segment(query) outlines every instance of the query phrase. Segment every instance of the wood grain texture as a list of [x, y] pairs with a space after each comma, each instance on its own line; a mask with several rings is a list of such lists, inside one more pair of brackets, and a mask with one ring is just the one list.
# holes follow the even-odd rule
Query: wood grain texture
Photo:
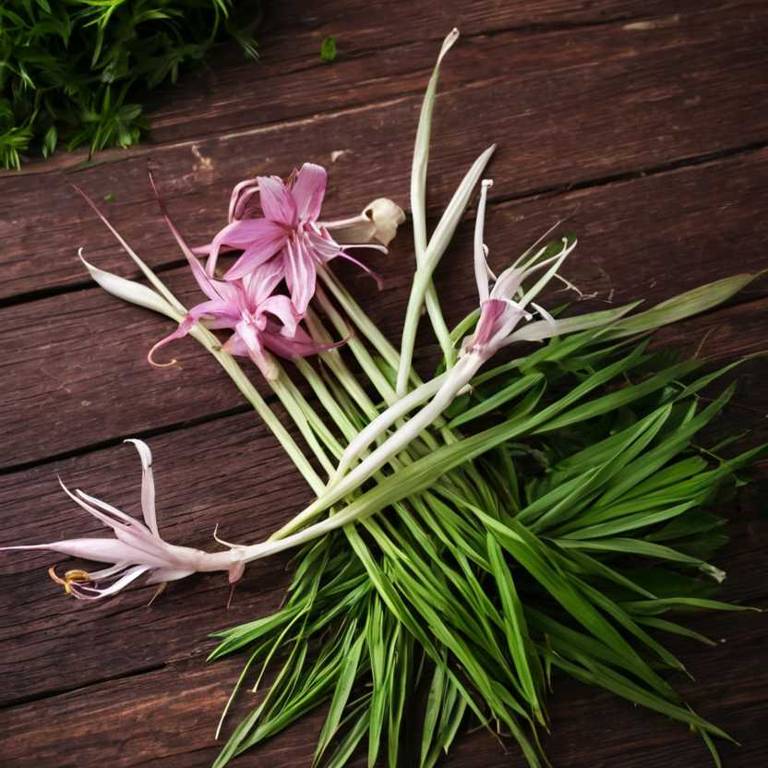
[[[171, 330], [171, 323], [147, 311], [119, 303], [96, 287], [0, 309], [0, 358], [15, 361], [5, 372], [26, 385], [7, 389], [5, 409], [0, 414], [0, 429], [17, 438], [0, 449], [0, 468], [15, 466], [100, 443], [209, 416], [240, 406], [241, 399], [214, 362], [193, 340], [181, 341], [164, 353], [181, 361], [180, 367], [158, 370], [149, 366], [144, 356], [153, 343]], [[752, 201], [768, 195], [768, 149], [736, 158], [617, 183], [492, 206], [487, 221], [492, 263], [503, 266], [561, 217], [564, 227], [579, 234], [581, 242], [569, 266], [568, 275], [586, 294], [597, 292], [600, 304], [630, 301], [639, 295], [654, 301], [737, 271], [758, 270], [766, 266], [765, 243], [768, 238], [768, 223], [763, 217], [755, 221]], [[398, 338], [410, 274], [409, 232], [405, 231], [386, 259], [375, 255], [369, 261], [385, 275], [386, 289], [378, 295], [371, 281], [347, 269], [342, 270], [390, 338]], [[466, 222], [443, 264], [437, 280], [451, 321], [458, 322], [475, 300], [470, 257], [472, 222]], [[197, 302], [197, 294], [185, 267], [163, 273], [163, 278], [186, 300]], [[143, 225], [168, 251], [176, 246], [156, 214]], [[48, 408], [45, 442], [38, 439], [42, 407]], [[747, 298], [764, 292], [763, 282], [746, 291]], [[182, 214], [176, 217], [182, 226], [189, 219]], [[140, 407], [129, 406], [141, 393]]]
[[[122, 438], [146, 434], [155, 454], [161, 528], [172, 542], [205, 547], [217, 522], [224, 538], [248, 541], [260, 538], [306, 503], [309, 493], [280, 450], [207, 355], [190, 340], [171, 349], [182, 365], [158, 371], [144, 361], [149, 345], [171, 329], [166, 321], [112, 299], [90, 285], [73, 253], [80, 244], [98, 265], [130, 275], [132, 270], [110, 237], [68, 185], [75, 180], [100, 200], [110, 192], [109, 216], [187, 302], [196, 295], [145, 181], [151, 163], [175, 218], [194, 243], [221, 225], [230, 185], [252, 173], [284, 171], [308, 158], [331, 166], [326, 213], [343, 214], [384, 193], [406, 205], [409, 160], [420, 97], [441, 36], [456, 23], [464, 35], [445, 66], [437, 105], [429, 209], [437, 211], [477, 152], [493, 139], [501, 143], [490, 172], [496, 181], [486, 229], [493, 264], [504, 264], [558, 219], [581, 240], [567, 274], [591, 299], [582, 308], [603, 307], [643, 296], [653, 301], [730, 273], [767, 268], [768, 227], [761, 202], [768, 198], [768, 72], [764, 65], [768, 13], [762, 0], [575, 0], [370, 2], [366, 0], [282, 0], [269, 6], [259, 64], [245, 64], [232, 48], [216, 52], [215, 65], [156, 95], [151, 140], [127, 152], [106, 152], [89, 165], [81, 153], [27, 166], [21, 174], [0, 174], [0, 388], [0, 545], [97, 532], [60, 492], [55, 476], [135, 513], [138, 507], [138, 460]], [[44, 574], [55, 555], [0, 556], [0, 766], [12, 768], [124, 767], [203, 768], [216, 756], [213, 732], [241, 660], [204, 664], [208, 633], [266, 612], [280, 602], [288, 558], [250, 568], [227, 612], [225, 579], [212, 574], [177, 584], [147, 609], [152, 588], [138, 588], [95, 607], [66, 600]], [[744, 743], [722, 750], [727, 768], [753, 768], [768, 762], [768, 629], [759, 614], [695, 616], [696, 628], [722, 641], [715, 649], [674, 642], [697, 681], [675, 680], [693, 706]], [[698, 768], [709, 763], [704, 746], [681, 726], [559, 677], [550, 701], [553, 726], [545, 747], [559, 768]], [[657, 342], [725, 361], [764, 349], [768, 294], [763, 278], [725, 308], [660, 332]], [[717, 562], [729, 571], [723, 597], [768, 608], [764, 479], [729, 509], [731, 541]], [[346, 266], [339, 271], [391, 338], [397, 338], [412, 265], [407, 226], [386, 260], [370, 259], [387, 278], [384, 292]], [[716, 429], [751, 429], [753, 443], [766, 435], [766, 363], [756, 359], [739, 370], [740, 391]], [[466, 221], [440, 270], [439, 289], [453, 321], [476, 302], [470, 260], [472, 222]], [[235, 765], [308, 767], [322, 715], [319, 711]], [[523, 764], [514, 748], [508, 753], [483, 731], [461, 736], [448, 768], [493, 768]], [[320, 41], [336, 35], [340, 57], [330, 66], [318, 61]], [[436, 360], [434, 343], [424, 333], [419, 362], [426, 369]]]
[[[202, 768], [210, 765], [217, 752], [212, 736], [231, 684], [239, 672], [237, 659], [206, 666], [199, 657], [175, 662], [148, 673], [103, 683], [0, 711], [0, 753], [13, 768], [36, 768], [50, 765], [59, 768], [99, 768], [106, 764], [124, 768], [142, 766], [169, 768]], [[707, 764], [706, 750], [699, 740], [679, 725], [571, 681], [557, 678], [551, 699], [552, 733], [545, 743], [554, 765], [580, 768], [669, 766], [697, 768]], [[740, 749], [726, 744], [722, 750], [729, 768], [749, 768], [760, 765], [766, 749], [765, 718], [768, 676], [762, 655], [766, 636], [763, 620], [757, 615], [711, 615], [695, 621], [696, 628], [724, 641], [716, 648], [700, 648], [689, 643], [672, 643], [673, 650], [681, 653], [696, 682], [675, 680], [692, 705], [745, 743]], [[254, 768], [270, 763], [286, 768], [309, 766], [323, 712], [318, 711], [265, 745], [241, 757], [237, 765]], [[447, 768], [502, 768], [523, 763], [512, 745], [507, 753], [483, 731], [461, 737], [456, 750], [444, 764]], [[765, 591], [758, 599], [743, 582], [754, 583], [754, 575], [728, 588], [728, 597], [768, 606]], [[752, 521], [752, 544], [761, 547], [768, 526]], [[746, 573], [749, 563], [731, 560], [730, 555], [723, 562], [735, 573]], [[730, 546], [730, 553], [742, 552], [749, 541], [740, 538]], [[246, 693], [231, 722], [251, 703]], [[357, 768], [366, 764], [362, 758], [351, 764]]]
[[[545, 31], [537, 35], [506, 33], [473, 37], [457, 46], [446, 66], [436, 116], [431, 182], [431, 203], [442, 205], [465, 169], [491, 141], [501, 142], [493, 164], [496, 200], [648, 169], [765, 141], [768, 131], [768, 117], [762, 106], [768, 93], [768, 74], [763, 66], [765, 29], [756, 5], [745, 2], [722, 14], [699, 11], [681, 16], [673, 23], [645, 27], [605, 24], [584, 29]], [[112, 156], [68, 174], [42, 173], [0, 177], [1, 196], [14, 200], [12, 213], [1, 222], [0, 298], [86, 282], [74, 250], [81, 245], [107, 268], [114, 263], [115, 246], [68, 184], [74, 179], [98, 200], [113, 194], [115, 202], [106, 206], [129, 238], [153, 265], [178, 258], [144, 224], [157, 213], [145, 176], [151, 162], [165, 195], [194, 243], [221, 225], [228, 191], [239, 179], [258, 173], [290, 170], [296, 163], [311, 159], [331, 166], [331, 183], [325, 211], [330, 215], [354, 213], [375, 196], [387, 195], [406, 205], [409, 161], [422, 88], [436, 51], [434, 40], [404, 52], [386, 48], [362, 63], [357, 60], [290, 76], [293, 87], [302, 88], [315, 106], [298, 118], [269, 125], [248, 125], [155, 146], [148, 145]], [[249, 99], [236, 95], [255, 112], [278, 107], [270, 102], [286, 90], [255, 79]], [[363, 107], [333, 107], [333, 92], [347, 93], [372, 78]], [[311, 77], [338, 77], [339, 83], [311, 82]], [[320, 109], [331, 98], [331, 111]], [[355, 65], [346, 76], [335, 74]]]
[[[180, 582], [147, 610], [153, 588], [136, 589], [94, 606], [63, 599], [60, 589], [45, 577], [45, 567], [58, 560], [54, 554], [7, 555], [0, 563], [0, 575], [6, 588], [0, 592], [0, 674], [5, 684], [0, 692], [0, 705], [80, 687], [125, 674], [135, 674], [193, 654], [205, 655], [214, 645], [204, 639], [209, 633], [262, 613], [278, 604], [286, 578], [276, 566], [258, 562], [248, 571], [230, 611], [223, 610], [228, 590], [224, 578], [216, 575]], [[152, 438], [161, 528], [169, 542], [210, 548], [213, 529], [218, 524], [223, 538], [236, 541], [256, 541], [297, 512], [309, 499], [309, 491], [274, 441], [251, 412], [223, 418]], [[57, 473], [71, 488], [78, 488], [138, 515], [138, 462], [131, 446], [119, 445], [0, 476], [0, 545], [95, 534], [101, 528], [63, 495], [56, 480]], [[691, 354], [705, 341], [702, 352], [716, 362], [761, 351], [764, 346], [755, 321], [768, 315], [768, 299], [763, 298], [683, 322], [660, 333], [659, 343]], [[754, 516], [755, 499], [746, 520], [736, 514], [729, 557], [736, 575], [734, 600], [754, 600], [768, 597], [768, 589], [752, 563], [762, 535], [768, 535], [768, 526]], [[726, 419], [729, 431], [753, 428], [754, 414], [768, 411], [768, 394], [760, 385], [768, 366], [757, 360], [741, 370], [739, 393]], [[763, 561], [757, 566], [761, 573], [768, 567]]]

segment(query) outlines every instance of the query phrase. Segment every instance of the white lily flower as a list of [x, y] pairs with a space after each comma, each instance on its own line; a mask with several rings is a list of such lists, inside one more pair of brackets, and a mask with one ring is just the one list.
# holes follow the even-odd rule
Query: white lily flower
[[38, 545], [23, 545], [0, 548], [4, 550], [50, 550], [71, 556], [112, 564], [106, 568], [94, 571], [76, 569], [66, 571], [63, 578], [57, 575], [53, 567], [48, 571], [51, 578], [63, 587], [66, 593], [82, 600], [93, 600], [115, 594], [146, 574], [146, 584], [160, 584], [184, 578], [196, 572], [228, 571], [230, 583], [234, 583], [243, 575], [244, 565], [239, 548], [217, 553], [208, 553], [198, 549], [170, 544], [161, 539], [157, 523], [151, 450], [142, 440], [125, 440], [134, 444], [139, 453], [142, 467], [141, 505], [144, 519], [143, 523], [114, 507], [79, 490], [72, 492], [60, 481], [62, 489], [78, 505], [114, 532], [114, 538], [102, 537], [69, 539]]

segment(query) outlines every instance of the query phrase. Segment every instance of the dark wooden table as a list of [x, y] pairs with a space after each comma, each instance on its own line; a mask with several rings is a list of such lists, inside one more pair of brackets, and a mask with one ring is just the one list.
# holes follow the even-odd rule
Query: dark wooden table
[[[409, 159], [421, 96], [442, 35], [456, 23], [464, 35], [446, 63], [436, 112], [430, 202], [437, 209], [479, 149], [497, 140], [487, 237], [497, 264], [515, 255], [559, 217], [582, 239], [568, 272], [574, 281], [604, 302], [660, 298], [733, 272], [768, 268], [768, 66], [768, 8], [764, 0], [521, 0], [372, 2], [368, 0], [284, 0], [274, 5], [263, 30], [262, 62], [245, 64], [233, 50], [220, 52], [216, 68], [188, 77], [177, 90], [158, 95], [150, 141], [134, 149], [104, 153], [92, 161], [66, 154], [0, 177], [0, 350], [3, 398], [0, 458], [0, 545], [42, 541], [98, 531], [61, 493], [55, 475], [133, 512], [138, 508], [138, 464], [124, 437], [147, 438], [154, 449], [162, 529], [170, 541], [205, 547], [216, 522], [228, 540], [257, 540], [307, 502], [308, 492], [270, 437], [211, 359], [191, 341], [179, 346], [181, 366], [157, 371], [144, 361], [149, 345], [169, 330], [163, 319], [113, 300], [90, 283], [75, 255], [81, 245], [93, 262], [130, 276], [132, 269], [111, 238], [68, 185], [73, 180], [93, 194], [140, 253], [186, 296], [192, 288], [146, 183], [150, 163], [174, 215], [191, 241], [201, 241], [221, 224], [231, 185], [257, 173], [284, 173], [306, 159], [330, 168], [329, 215], [355, 211], [380, 194], [407, 204]], [[94, 606], [67, 600], [44, 574], [55, 555], [0, 556], [0, 763], [4, 768], [203, 767], [217, 752], [212, 732], [242, 660], [206, 665], [207, 633], [255, 617], [279, 603], [286, 576], [272, 563], [250, 569], [229, 611], [224, 579], [200, 577], [175, 585], [148, 609], [151, 588], [136, 589]], [[744, 746], [722, 748], [727, 767], [768, 765], [768, 632], [763, 616], [747, 613], [697, 616], [693, 625], [722, 642], [714, 649], [675, 642], [697, 680], [676, 680], [697, 710], [731, 732]], [[700, 741], [677, 724], [560, 678], [551, 699], [553, 726], [546, 748], [557, 766], [706, 766], [709, 758]], [[763, 280], [717, 311], [664, 332], [668, 343], [724, 361], [765, 348], [768, 291]], [[757, 485], [729, 506], [732, 540], [717, 563], [728, 570], [724, 598], [766, 606], [766, 522]], [[344, 274], [387, 331], [396, 338], [412, 265], [407, 228], [387, 259], [377, 263], [388, 284], [380, 295], [351, 271]], [[320, 713], [235, 763], [241, 766], [309, 766]], [[456, 318], [475, 301], [468, 252], [471, 224], [466, 223], [438, 281]], [[765, 433], [766, 365], [746, 365], [728, 423]], [[523, 764], [482, 732], [464, 735], [446, 765], [487, 767]], [[320, 41], [330, 33], [338, 39], [339, 57], [332, 65], [320, 62]]]

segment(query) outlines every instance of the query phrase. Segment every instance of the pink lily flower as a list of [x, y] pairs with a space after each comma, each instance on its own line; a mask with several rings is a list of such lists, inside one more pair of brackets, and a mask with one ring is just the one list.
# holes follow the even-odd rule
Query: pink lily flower
[[[229, 223], [207, 245], [195, 250], [199, 253], [208, 255], [206, 270], [209, 276], [213, 276], [219, 254], [224, 249], [243, 251], [240, 256], [223, 278], [230, 281], [241, 279], [274, 258], [279, 263], [297, 313], [303, 315], [315, 290], [317, 268], [334, 258], [341, 257], [351, 261], [373, 275], [369, 269], [347, 253], [348, 248], [371, 247], [386, 252], [386, 248], [404, 217], [402, 210], [390, 201], [382, 199], [375, 201], [359, 216], [332, 222], [321, 222], [319, 218], [327, 184], [327, 172], [322, 166], [306, 162], [298, 172], [294, 172], [286, 183], [277, 176], [266, 176], [242, 181], [234, 187], [229, 208]], [[333, 237], [334, 230], [344, 236], [354, 238], [356, 242], [341, 244]], [[263, 216], [254, 218], [256, 193]]]
[[[533, 300], [552, 278], [577, 243], [574, 239], [571, 243], [564, 237], [559, 253], [540, 261], [544, 248], [530, 256], [530, 250], [517, 262], [495, 277], [487, 264], [487, 248], [483, 241], [485, 210], [488, 190], [493, 182], [485, 179], [482, 183], [475, 228], [474, 259], [475, 275], [480, 303], [480, 315], [473, 335], [464, 341], [462, 354], [473, 354], [484, 360], [489, 359], [501, 348], [519, 340], [539, 340], [557, 334], [559, 325], [550, 314]], [[533, 315], [525, 309], [529, 304], [544, 320], [538, 323], [533, 335], [514, 331], [521, 320], [531, 320]], [[531, 275], [546, 267], [550, 267], [531, 288], [523, 289], [523, 284]]]
[[65, 593], [82, 600], [95, 600], [117, 593], [142, 576], [147, 575], [146, 584], [162, 584], [184, 578], [196, 572], [227, 571], [231, 585], [239, 580], [244, 570], [244, 564], [236, 549], [215, 553], [209, 553], [193, 548], [169, 544], [161, 538], [157, 523], [151, 450], [141, 440], [127, 440], [137, 448], [142, 464], [141, 505], [144, 519], [143, 523], [114, 507], [79, 490], [73, 493], [59, 480], [64, 491], [74, 502], [114, 532], [114, 538], [105, 537], [68, 539], [44, 544], [4, 547], [3, 550], [50, 550], [74, 557], [112, 564], [108, 567], [93, 572], [79, 569], [66, 571], [63, 578], [57, 575], [53, 567], [49, 571], [50, 577], [64, 588]]
[[284, 358], [306, 357], [335, 346], [317, 344], [299, 324], [301, 318], [288, 296], [272, 293], [283, 278], [283, 267], [276, 259], [267, 260], [241, 278], [229, 281], [217, 280], [208, 274], [187, 244], [170, 218], [158, 195], [162, 213], [171, 231], [185, 255], [198, 285], [208, 299], [190, 309], [176, 330], [156, 343], [147, 356], [151, 364], [162, 367], [174, 364], [175, 360], [165, 363], [156, 363], [153, 358], [156, 351], [172, 341], [186, 336], [198, 321], [213, 330], [228, 329], [234, 332], [221, 348], [233, 355], [248, 357], [256, 364], [267, 379], [274, 379], [278, 374], [271, 352]]

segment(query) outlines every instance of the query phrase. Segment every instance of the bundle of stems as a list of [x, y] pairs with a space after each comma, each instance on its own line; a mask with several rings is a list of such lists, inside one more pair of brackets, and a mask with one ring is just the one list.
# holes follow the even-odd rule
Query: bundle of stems
[[[320, 282], [304, 323], [320, 354], [295, 360], [291, 375], [277, 359], [264, 379], [294, 423], [289, 431], [216, 335], [199, 321], [188, 332], [214, 356], [285, 449], [315, 495], [315, 500], [264, 542], [250, 546], [228, 545], [240, 564], [298, 546], [292, 582], [283, 605], [273, 613], [220, 633], [212, 659], [242, 652], [246, 661], [229, 702], [246, 686], [257, 704], [230, 735], [214, 765], [218, 768], [322, 704], [328, 707], [314, 758], [318, 764], [342, 767], [365, 742], [369, 764], [434, 766], [469, 721], [516, 741], [529, 766], [547, 765], [539, 735], [549, 727], [545, 702], [557, 674], [567, 674], [683, 723], [699, 734], [719, 764], [714, 739], [731, 737], [687, 707], [668, 679], [686, 668], [663, 644], [667, 634], [712, 642], [669, 615], [697, 609], [748, 610], [711, 597], [725, 574], [709, 561], [725, 539], [722, 518], [714, 511], [719, 492], [742, 483], [742, 471], [766, 448], [760, 447], [729, 457], [720, 454], [728, 443], [702, 448], [700, 433], [729, 403], [733, 385], [712, 399], [700, 394], [738, 363], [713, 371], [697, 359], [678, 359], [647, 344], [654, 329], [711, 308], [733, 296], [755, 276], [738, 274], [675, 297], [642, 312], [634, 305], [574, 316], [545, 310], [534, 301], [560, 270], [576, 241], [568, 235], [530, 248], [496, 279], [486, 266], [483, 221], [489, 183], [483, 183], [476, 220], [474, 258], [480, 306], [451, 330], [444, 318], [432, 278], [494, 149], [488, 148], [469, 169], [431, 236], [427, 233], [425, 201], [431, 118], [441, 60], [455, 40], [456, 32], [447, 37], [426, 92], [417, 132], [411, 186], [415, 271], [399, 350], [388, 341], [327, 265], [317, 267]], [[162, 281], [115, 232], [152, 287], [86, 265], [106, 291], [183, 323], [188, 312]], [[423, 307], [443, 353], [435, 375], [423, 382], [412, 362]], [[524, 354], [489, 365], [495, 353], [515, 342]], [[196, 259], [171, 224], [194, 270]]]

